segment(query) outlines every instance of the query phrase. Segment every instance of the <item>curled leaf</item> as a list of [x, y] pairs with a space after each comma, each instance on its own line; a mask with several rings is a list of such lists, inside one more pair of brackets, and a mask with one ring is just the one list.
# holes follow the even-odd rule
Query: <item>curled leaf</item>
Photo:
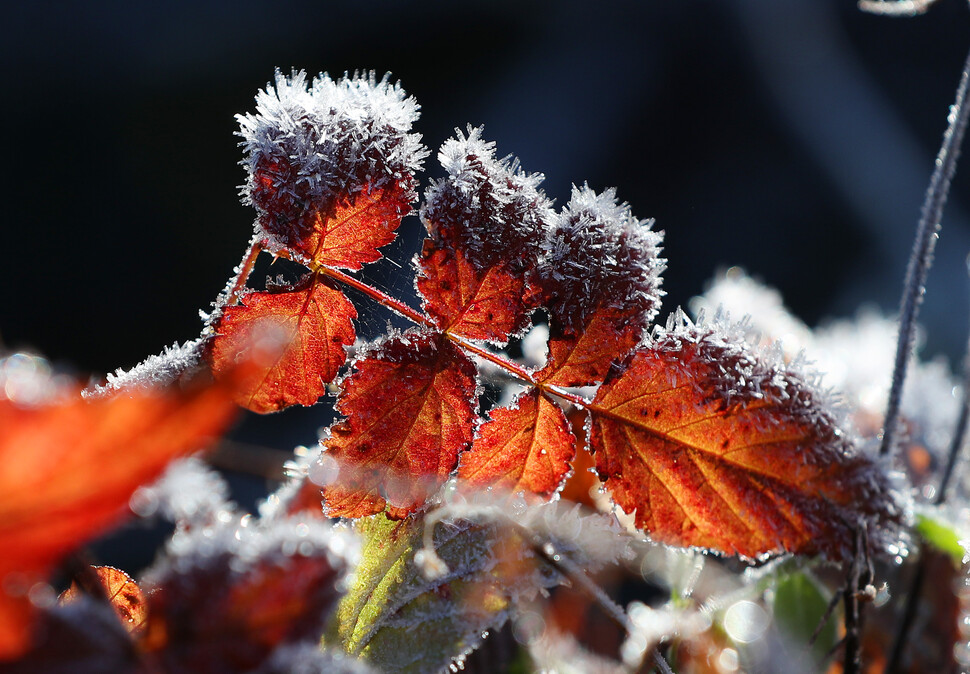
[[386, 76], [378, 82], [373, 73], [334, 80], [324, 73], [308, 83], [305, 71], [294, 71], [289, 78], [277, 71], [274, 83], [257, 95], [257, 113], [238, 116], [249, 176], [242, 195], [259, 213], [257, 229], [272, 249], [287, 249], [299, 258], [319, 264], [355, 269], [381, 257], [377, 249], [395, 238], [394, 231], [416, 198], [414, 173], [428, 152], [409, 129], [418, 116], [418, 105]]

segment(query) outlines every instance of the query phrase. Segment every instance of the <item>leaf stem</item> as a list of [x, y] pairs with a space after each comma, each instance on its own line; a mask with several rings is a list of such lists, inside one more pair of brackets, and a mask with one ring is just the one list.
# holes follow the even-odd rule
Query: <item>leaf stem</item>
[[[933, 504], [939, 506], [945, 503], [949, 486], [957, 461], [964, 447], [970, 415], [970, 334], [968, 334], [966, 351], [964, 356], [963, 395], [961, 408], [948, 451], [947, 462]], [[899, 671], [904, 651], [916, 614], [928, 567], [926, 555], [921, 554], [915, 572], [908, 589], [902, 618], [893, 641], [885, 672], [889, 674]]]
[[903, 386], [914, 344], [916, 324], [943, 212], [948, 196], [950, 185], [955, 172], [970, 109], [965, 103], [970, 71], [970, 53], [968, 53], [954, 103], [948, 116], [949, 125], [945, 133], [921, 212], [912, 254], [907, 269], [900, 309], [900, 327], [891, 388], [888, 401], [880, 452], [884, 456], [891, 455], [894, 451]]

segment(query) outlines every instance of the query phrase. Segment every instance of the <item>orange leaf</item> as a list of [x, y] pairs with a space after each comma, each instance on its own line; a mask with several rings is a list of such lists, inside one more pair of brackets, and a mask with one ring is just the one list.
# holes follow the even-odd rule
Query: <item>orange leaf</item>
[[159, 476], [170, 460], [204, 446], [223, 430], [236, 410], [222, 386], [185, 392], [139, 391], [93, 400], [84, 400], [76, 393], [39, 407], [22, 407], [0, 397], [0, 550], [0, 589], [0, 659], [16, 655], [27, 646], [31, 609], [28, 591], [44, 580], [62, 556], [123, 518], [129, 498], [137, 487]]
[[508, 263], [499, 263], [481, 270], [471, 263], [462, 249], [438, 248], [429, 238], [425, 243], [419, 262], [421, 272], [416, 285], [424, 300], [424, 308], [441, 328], [449, 333], [472, 339], [482, 340], [504, 345], [512, 334], [520, 332], [528, 323], [528, 311], [535, 306], [533, 294], [526, 291], [523, 275], [514, 273]]
[[482, 425], [471, 449], [460, 456], [459, 477], [475, 487], [495, 486], [515, 492], [523, 491], [549, 498], [558, 490], [570, 468], [570, 462], [575, 452], [575, 440], [563, 411], [559, 406], [534, 389], [517, 397], [516, 407], [499, 409], [490, 413], [490, 420]]
[[316, 264], [358, 270], [365, 263], [373, 262], [383, 257], [378, 249], [394, 240], [396, 231], [403, 217], [411, 212], [410, 198], [406, 191], [393, 187], [382, 189], [365, 189], [350, 200], [337, 203], [331, 210], [314, 212], [311, 217], [311, 225], [304, 237], [291, 243], [290, 247]]
[[[137, 583], [125, 572], [113, 567], [105, 566], [92, 566], [91, 570], [95, 576], [95, 580], [101, 584], [105, 597], [109, 602], [121, 622], [130, 633], [137, 634], [143, 629], [147, 616], [147, 607], [144, 595]], [[60, 596], [59, 601], [63, 603], [77, 600], [83, 592], [76, 582]]]
[[612, 364], [621, 361], [642, 340], [643, 324], [639, 321], [626, 321], [621, 313], [612, 309], [601, 309], [590, 315], [584, 329], [575, 334], [566, 334], [553, 326], [553, 333], [550, 337], [547, 364], [537, 375], [539, 381], [558, 386], [586, 386], [602, 381]]
[[237, 403], [255, 412], [264, 413], [274, 412], [294, 404], [313, 405], [326, 391], [325, 385], [333, 379], [346, 359], [345, 345], [354, 344], [355, 332], [352, 320], [357, 316], [355, 308], [345, 296], [310, 274], [294, 287], [277, 288], [264, 292], [251, 292], [242, 296], [240, 305], [226, 307], [215, 328], [217, 333], [208, 346], [206, 356], [215, 377], [219, 380], [235, 368], [240, 358], [248, 358], [254, 363], [247, 377], [240, 379], [234, 396]]
[[338, 482], [324, 488], [325, 510], [330, 516], [361, 517], [386, 510], [389, 517], [400, 518], [417, 509], [435, 489], [445, 481], [457, 465], [458, 454], [470, 445], [475, 418], [476, 392], [476, 370], [471, 361], [439, 335], [416, 330], [384, 342], [374, 353], [356, 362], [356, 370], [346, 383], [337, 408], [349, 418], [331, 428], [332, 437], [324, 441], [325, 455], [334, 458], [340, 467]]
[[729, 344], [708, 332], [681, 330], [656, 337], [652, 345], [640, 349], [620, 373], [607, 379], [594, 399], [591, 441], [601, 478], [626, 513], [636, 512], [636, 523], [658, 541], [681, 546], [698, 546], [751, 557], [783, 551], [805, 554], [823, 553], [836, 560], [851, 554], [855, 528], [861, 523], [888, 525], [897, 515], [886, 478], [871, 462], [856, 453], [809, 385], [786, 366], [765, 366], [736, 345]]

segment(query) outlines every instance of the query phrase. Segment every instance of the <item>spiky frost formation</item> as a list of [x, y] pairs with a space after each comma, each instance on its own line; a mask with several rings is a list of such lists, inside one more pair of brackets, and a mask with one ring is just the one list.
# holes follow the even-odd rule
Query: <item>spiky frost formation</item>
[[85, 397], [102, 397], [122, 390], [137, 391], [150, 390], [171, 385], [184, 375], [190, 375], [196, 371], [199, 365], [202, 348], [202, 339], [188, 341], [181, 345], [177, 343], [165, 348], [161, 354], [149, 356], [142, 362], [128, 370], [119, 368], [113, 373], [108, 374], [104, 385], [95, 387], [84, 392]]
[[306, 73], [300, 69], [287, 77], [277, 70], [274, 83], [256, 95], [257, 114], [237, 115], [249, 178], [242, 188], [243, 201], [259, 210], [258, 226], [278, 245], [291, 245], [305, 237], [317, 212], [327, 213], [342, 201], [353, 201], [361, 191], [393, 188], [400, 191], [400, 207], [404, 216], [416, 198], [414, 175], [428, 154], [418, 135], [409, 131], [419, 115], [419, 107], [413, 97], [407, 97], [398, 84], [391, 84], [387, 74], [378, 82], [373, 72], [334, 80], [325, 73], [318, 75], [308, 86]]
[[571, 199], [558, 216], [547, 240], [543, 243], [544, 253], [539, 272], [553, 318], [567, 334], [582, 332], [589, 315], [598, 309], [615, 309], [627, 320], [638, 320], [645, 328], [658, 311], [663, 293], [660, 289], [662, 272], [666, 261], [659, 256], [662, 232], [651, 231], [652, 220], [639, 220], [634, 217], [628, 204], [618, 202], [613, 188], [598, 194], [586, 184], [581, 188], [573, 187]]
[[528, 174], [521, 170], [516, 159], [509, 157], [495, 159], [495, 143], [482, 140], [482, 128], [469, 127], [466, 135], [456, 128], [456, 138], [445, 141], [437, 157], [449, 175], [445, 178], [434, 181], [426, 191], [421, 216], [429, 232], [439, 244], [460, 245], [474, 266], [486, 268], [505, 260], [515, 260], [527, 268], [535, 266], [546, 229], [554, 217], [551, 202], [539, 188], [544, 176], [538, 173]]

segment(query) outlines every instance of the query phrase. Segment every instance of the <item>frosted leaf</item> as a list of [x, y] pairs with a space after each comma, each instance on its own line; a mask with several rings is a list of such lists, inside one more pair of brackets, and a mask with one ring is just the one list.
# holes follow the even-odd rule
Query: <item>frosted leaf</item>
[[[532, 600], [540, 590], [561, 583], [560, 574], [543, 562], [515, 528], [497, 521], [477, 523], [464, 519], [427, 519], [425, 514], [394, 523], [379, 515], [354, 522], [365, 542], [354, 585], [338, 609], [334, 628], [325, 639], [326, 645], [342, 647], [349, 654], [361, 657], [382, 671], [423, 673], [446, 670], [451, 662], [476, 648], [488, 630], [498, 629], [508, 619], [518, 602]], [[429, 575], [415, 560], [417, 553], [430, 547], [443, 565], [434, 564], [437, 572]]]
[[421, 216], [429, 232], [438, 244], [460, 245], [474, 266], [483, 269], [508, 260], [516, 260], [526, 268], [534, 267], [538, 256], [540, 243], [554, 215], [551, 202], [538, 187], [543, 179], [542, 174], [525, 174], [519, 167], [516, 159], [495, 159], [495, 143], [482, 140], [482, 128], [469, 127], [466, 135], [456, 128], [456, 138], [447, 140], [442, 146], [438, 158], [448, 175], [445, 179], [434, 181], [426, 191]]
[[585, 185], [581, 188], [573, 187], [571, 199], [557, 217], [548, 237], [543, 243], [543, 256], [539, 269], [553, 319], [568, 335], [583, 331], [589, 316], [598, 309], [613, 309], [621, 313], [625, 321], [635, 321], [645, 328], [658, 311], [663, 293], [660, 289], [665, 260], [659, 256], [662, 233], [651, 230], [653, 221], [635, 219], [628, 204], [617, 202], [614, 188], [598, 194]]
[[316, 643], [326, 621], [342, 591], [349, 571], [357, 561], [358, 547], [354, 535], [345, 529], [339, 530], [319, 519], [289, 518], [266, 525], [247, 517], [187, 531], [177, 531], [167, 546], [165, 556], [146, 573], [145, 583], [149, 606], [144, 645], [165, 671], [247, 671], [263, 665], [276, 649], [300, 643]]
[[199, 365], [202, 349], [202, 339], [196, 339], [180, 345], [176, 343], [166, 348], [161, 354], [149, 356], [143, 362], [128, 370], [118, 369], [112, 374], [108, 374], [106, 383], [84, 392], [86, 396], [99, 397], [123, 390], [144, 390], [171, 385], [182, 377], [195, 371]]
[[190, 457], [172, 462], [162, 477], [152, 485], [139, 488], [132, 496], [131, 505], [136, 514], [146, 516], [158, 513], [181, 526], [200, 526], [204, 524], [214, 524], [217, 518], [223, 519], [232, 515], [235, 507], [229, 501], [229, 489], [222, 477], [198, 458]]
[[419, 115], [419, 105], [396, 84], [391, 84], [387, 74], [377, 82], [374, 73], [332, 79], [324, 72], [309, 83], [303, 70], [285, 76], [277, 70], [275, 80], [256, 96], [257, 114], [237, 115], [249, 178], [242, 190], [243, 201], [254, 206], [259, 213], [258, 226], [273, 244], [286, 247], [304, 238], [315, 213], [332, 211], [339, 201], [350, 201], [363, 192], [392, 188], [403, 193], [403, 205], [416, 200], [414, 172], [420, 169], [427, 152], [417, 135], [409, 131]]
[[[734, 521], [731, 508], [707, 511], [708, 501], [692, 500], [696, 492], [675, 481], [665, 483], [668, 489], [680, 484], [675, 499], [692, 513], [692, 521], [707, 522], [693, 531], [704, 532], [693, 544], [752, 555], [778, 548], [809, 554], [821, 552], [835, 559], [852, 553], [845, 539], [858, 523], [865, 524], [875, 548], [889, 550], [896, 540], [905, 500], [895, 489], [885, 462], [868, 458], [860, 450], [860, 443], [845, 422], [844, 411], [830, 392], [820, 388], [820, 377], [800, 357], [787, 361], [780, 347], [756, 347], [745, 342], [746, 325], [730, 323], [718, 317], [710, 322], [695, 325], [681, 313], [674, 313], [665, 329], [656, 328], [642, 351], [599, 390], [596, 401], [614, 411], [628, 401], [630, 372], [652, 378], [651, 367], [663, 364], [651, 390], [675, 391], [689, 420], [705, 415], [713, 420], [711, 430], [692, 438], [686, 445], [719, 458], [730, 469], [717, 475], [744, 492], [749, 503], [769, 495], [788, 505], [755, 509], [749, 519]], [[643, 464], [625, 461], [616, 427], [596, 416], [592, 446], [608, 441], [616, 444], [615, 451], [601, 455], [597, 466], [601, 475], [610, 474], [607, 487], [628, 513], [644, 501], [643, 479], [634, 473]], [[714, 427], [740, 432], [745, 427], [759, 442], [747, 445], [751, 452], [719, 454]], [[637, 513], [638, 526], [650, 525], [656, 538], [670, 542], [680, 541], [676, 524], [664, 529], [667, 520], [654, 520], [649, 500]], [[629, 436], [639, 451], [659, 451], [649, 434]], [[653, 456], [645, 474], [651, 475], [658, 458]], [[716, 527], [703, 517], [721, 516]], [[749, 539], [745, 531], [761, 531], [765, 531]], [[728, 536], [730, 519], [737, 534]], [[634, 427], [640, 421], [623, 416]], [[798, 481], [785, 485], [795, 472]], [[788, 530], [797, 519], [801, 528]], [[625, 407], [624, 415], [640, 407]], [[674, 436], [688, 426], [682, 422]], [[769, 543], [755, 543], [760, 535]], [[690, 470], [692, 456], [683, 470]], [[777, 481], [767, 485], [768, 476]]]

